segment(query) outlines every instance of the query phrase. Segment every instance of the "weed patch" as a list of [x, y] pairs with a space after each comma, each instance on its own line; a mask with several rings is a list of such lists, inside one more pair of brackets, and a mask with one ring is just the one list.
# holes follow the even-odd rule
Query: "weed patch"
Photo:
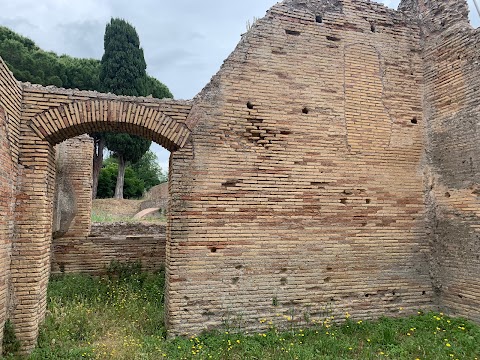
[[10, 320], [5, 321], [4, 329], [2, 347], [2, 356], [12, 356], [16, 354], [20, 348], [20, 341], [16, 338], [13, 325]]
[[[291, 327], [289, 331], [280, 331], [273, 325], [280, 320], [288, 322], [289, 318], [259, 319], [259, 323], [271, 325], [269, 331], [253, 334], [232, 332], [227, 329], [201, 334], [187, 338], [166, 339], [166, 333], [163, 323], [164, 273], [150, 274], [142, 273], [135, 264], [112, 264], [109, 276], [98, 278], [82, 275], [63, 275], [52, 278], [48, 291], [48, 314], [44, 325], [41, 330], [37, 348], [28, 359], [223, 359], [287, 359], [291, 360], [344, 359], [480, 359], [480, 327], [461, 318], [451, 318], [441, 313], [419, 313], [415, 316], [395, 319], [383, 318], [376, 321], [363, 321], [346, 314], [340, 325], [331, 316], [323, 320], [310, 320], [310, 325], [303, 328]], [[10, 354], [7, 359], [15, 359]]]

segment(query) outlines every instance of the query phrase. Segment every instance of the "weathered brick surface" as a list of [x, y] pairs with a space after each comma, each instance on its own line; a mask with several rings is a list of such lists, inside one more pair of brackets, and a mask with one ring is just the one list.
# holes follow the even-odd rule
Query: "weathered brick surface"
[[[262, 329], [261, 318], [273, 319], [280, 327], [287, 323], [275, 314], [293, 316], [293, 321], [324, 316], [327, 309], [339, 319], [348, 310], [356, 319], [401, 314], [439, 306], [477, 320], [480, 295], [479, 271], [479, 84], [479, 32], [467, 25], [465, 0], [403, 0], [398, 12], [366, 0], [287, 0], [273, 7], [245, 36], [208, 86], [191, 102], [118, 97], [111, 95], [16, 84], [5, 70], [0, 71], [1, 98], [8, 117], [9, 155], [19, 164], [16, 202], [15, 243], [12, 252], [11, 277], [13, 286], [12, 317], [25, 349], [33, 347], [45, 307], [45, 292], [49, 274], [55, 160], [53, 145], [80, 134], [113, 129], [145, 136], [171, 150], [169, 184], [170, 198], [165, 250], [167, 326], [171, 334], [195, 333], [227, 323], [246, 329]], [[98, 248], [99, 244], [82, 237], [71, 242], [73, 253]], [[0, 269], [0, 317], [2, 293], [6, 293], [1, 277], [8, 277], [8, 265]], [[18, 98], [22, 97], [22, 117], [18, 117]], [[9, 250], [9, 241], [0, 249], [5, 255]], [[0, 210], [8, 208], [8, 197]]]
[[129, 263], [140, 262], [144, 271], [156, 271], [162, 268], [165, 262], [165, 225], [149, 225], [122, 223], [115, 224], [95, 225], [91, 235], [87, 237], [64, 237], [53, 240], [52, 249], [52, 273], [88, 273], [96, 275], [103, 275], [114, 260], [122, 263]]
[[277, 319], [276, 314], [288, 315], [294, 312], [294, 319], [301, 321], [306, 313], [313, 318], [323, 315], [325, 306], [338, 318], [348, 311], [356, 318], [367, 318], [431, 307], [433, 300], [428, 264], [428, 239], [425, 232], [422, 165], [424, 130], [422, 107], [422, 71], [420, 33], [415, 21], [409, 21], [402, 14], [377, 4], [364, 1], [340, 1], [323, 12], [316, 1], [287, 1], [273, 7], [246, 35], [209, 85], [196, 99], [189, 119], [197, 123], [192, 135], [192, 146], [173, 153], [170, 183], [172, 198], [171, 234], [167, 238], [167, 324], [172, 334], [193, 333], [237, 319], [241, 327], [258, 329], [260, 318]]
[[140, 222], [115, 222], [111, 223], [92, 223], [91, 230], [89, 235], [95, 237], [123, 235], [148, 235], [165, 234], [166, 230], [164, 225], [152, 223]]
[[36, 85], [24, 84], [24, 116], [29, 118], [29, 126], [41, 140], [45, 140], [54, 145], [73, 137], [87, 133], [103, 131], [111, 131], [126, 132], [151, 139], [171, 151], [183, 147], [190, 134], [189, 126], [185, 122], [191, 106], [190, 102], [167, 99], [140, 98], [117, 96], [110, 94], [102, 94], [95, 92], [59, 89], [52, 87], [44, 87]]
[[480, 29], [474, 30], [468, 23], [468, 8], [464, 1], [456, 0], [447, 2], [441, 1], [433, 1], [431, 11], [427, 11], [422, 15], [431, 26], [426, 29], [424, 51], [425, 111], [428, 128], [428, 155], [429, 164], [427, 182], [427, 204], [430, 209], [430, 228], [432, 244], [432, 271], [436, 280], [434, 284], [442, 307], [454, 313], [480, 321], [480, 279], [478, 275], [480, 271], [480, 92]]
[[91, 225], [92, 193], [92, 186], [93, 182], [92, 173], [93, 143], [93, 139], [87, 135], [83, 135], [66, 141], [56, 146], [56, 185], [54, 203], [53, 237], [74, 237], [89, 236]]
[[151, 188], [145, 195], [145, 200], [140, 205], [140, 210], [151, 208], [160, 208], [163, 212], [168, 206], [168, 202], [169, 196], [168, 191], [169, 188], [168, 183], [162, 183]]
[[31, 130], [23, 113], [20, 126], [19, 177], [17, 188], [15, 215], [15, 242], [12, 251], [11, 274], [13, 288], [12, 311], [11, 317], [16, 329], [17, 336], [21, 340], [23, 348], [27, 350], [35, 346], [40, 321], [44, 318], [46, 306], [46, 292], [50, 267], [50, 245], [52, 234], [52, 214], [55, 168], [55, 154], [52, 146], [37, 137]]
[[44, 318], [46, 307], [46, 292], [51, 265], [50, 253], [52, 234], [52, 221], [55, 178], [55, 152], [53, 146], [65, 140], [82, 134], [108, 130], [128, 132], [149, 137], [171, 150], [182, 147], [190, 135], [186, 122], [186, 118], [191, 106], [188, 102], [182, 101], [121, 97], [109, 94], [61, 89], [23, 84], [22, 113], [20, 124], [19, 181], [17, 185], [15, 242], [11, 266], [13, 293], [12, 319], [16, 327], [17, 335], [22, 342], [23, 349], [27, 351], [35, 346], [39, 324]]
[[10, 268], [12, 245], [14, 226], [14, 204], [15, 184], [17, 173], [16, 165], [18, 156], [18, 126], [20, 114], [21, 96], [22, 95], [20, 86], [0, 58], [0, 354], [2, 345], [4, 322], [9, 315], [10, 283]]

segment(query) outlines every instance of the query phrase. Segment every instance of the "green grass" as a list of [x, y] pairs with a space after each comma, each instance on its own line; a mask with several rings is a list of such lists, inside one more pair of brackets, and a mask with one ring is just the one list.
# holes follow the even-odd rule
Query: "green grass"
[[[165, 339], [165, 329], [163, 325], [163, 299], [164, 273], [151, 275], [140, 273], [137, 267], [113, 266], [110, 276], [98, 278], [82, 275], [68, 275], [52, 278], [48, 291], [48, 314], [39, 338], [38, 347], [28, 359], [240, 359], [413, 359], [480, 359], [480, 327], [462, 319], [448, 317], [440, 313], [420, 313], [416, 316], [396, 319], [382, 318], [375, 322], [356, 320], [350, 317], [340, 325], [333, 324], [331, 318], [312, 325], [308, 328], [279, 332], [272, 326], [268, 332], [258, 334], [234, 333], [227, 330], [212, 332], [189, 338]], [[262, 323], [270, 323], [273, 319], [257, 319]], [[281, 318], [285, 323], [290, 320]]]
[[133, 222], [136, 221], [131, 218], [133, 217], [122, 215], [113, 215], [106, 212], [100, 211], [92, 211], [91, 216], [91, 221], [96, 223], [100, 223], [121, 222]]
[[96, 210], [98, 211], [92, 211], [91, 216], [91, 221], [94, 223], [101, 223], [124, 222], [132, 223], [137, 222], [161, 223], [165, 223], [166, 219], [165, 215], [161, 214], [153, 214], [145, 217], [141, 219], [133, 219], [133, 217], [124, 215], [113, 215], [109, 213]]

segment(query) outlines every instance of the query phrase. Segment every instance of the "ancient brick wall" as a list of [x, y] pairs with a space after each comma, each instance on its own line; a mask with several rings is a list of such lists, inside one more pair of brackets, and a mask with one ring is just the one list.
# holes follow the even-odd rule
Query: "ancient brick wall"
[[185, 121], [192, 105], [185, 101], [163, 100], [147, 98], [119, 97], [115, 95], [84, 91], [58, 89], [27, 84], [23, 84], [22, 113], [20, 125], [19, 158], [19, 168], [21, 172], [16, 199], [16, 211], [15, 246], [12, 252], [12, 279], [13, 291], [12, 318], [24, 352], [35, 347], [40, 322], [44, 319], [46, 307], [46, 292], [50, 270], [54, 190], [56, 165], [54, 146], [68, 139], [82, 134], [103, 131], [115, 131], [126, 132], [146, 137], [159, 143], [170, 150], [182, 148], [191, 134]]
[[339, 319], [348, 311], [356, 319], [398, 314], [432, 306], [434, 300], [428, 268], [429, 250], [423, 198], [423, 159], [424, 121], [422, 110], [422, 71], [420, 33], [417, 22], [372, 1], [287, 1], [275, 6], [249, 31], [212, 81], [197, 97], [188, 120], [196, 125], [192, 134], [192, 145], [173, 153], [170, 176], [172, 221], [167, 243], [167, 325], [172, 333], [194, 333], [229, 322], [244, 328], [262, 328], [259, 319], [266, 318], [285, 326], [285, 319], [276, 315], [293, 316], [293, 321], [324, 316], [326, 307]]
[[52, 274], [67, 273], [88, 273], [96, 275], [103, 275], [113, 261], [124, 263], [140, 262], [144, 271], [156, 271], [162, 268], [165, 262], [165, 225], [147, 225], [122, 223], [120, 224], [105, 224], [95, 225], [91, 235], [87, 237], [64, 237], [53, 240], [52, 249]]
[[52, 144], [58, 144], [65, 140], [79, 135], [92, 133], [96, 131], [114, 131], [125, 132], [151, 139], [167, 149], [172, 150], [183, 147], [190, 134], [186, 118], [191, 108], [190, 102], [165, 99], [126, 97], [87, 91], [60, 89], [36, 85], [24, 84], [24, 118], [29, 120], [28, 126], [40, 139], [45, 140]]
[[480, 29], [475, 30], [468, 24], [468, 10], [466, 0], [451, 0], [449, 1], [433, 1], [422, 16], [426, 22], [424, 43], [425, 95], [424, 113], [428, 124], [428, 153], [429, 167], [426, 173], [427, 206], [429, 206], [430, 231], [432, 244], [432, 274], [435, 278], [435, 287], [441, 306], [451, 312], [480, 321], [480, 279], [478, 275], [480, 271], [480, 65]]
[[168, 191], [169, 188], [168, 183], [162, 183], [151, 188], [145, 195], [145, 201], [142, 202], [140, 206], [140, 211], [148, 208], [159, 208], [163, 210], [167, 209], [169, 196]]
[[92, 174], [93, 144], [93, 139], [87, 135], [83, 135], [66, 141], [56, 146], [56, 184], [54, 206], [53, 237], [74, 237], [89, 236], [91, 225], [92, 193], [92, 185], [93, 181]]
[[[170, 194], [165, 254], [166, 276], [166, 323], [171, 334], [195, 333], [226, 324], [239, 328], [260, 330], [271, 320], [279, 327], [332, 315], [341, 319], [347, 311], [356, 319], [402, 314], [440, 306], [478, 320], [480, 285], [475, 275], [480, 269], [479, 228], [479, 31], [468, 26], [466, 0], [403, 0], [398, 12], [366, 0], [287, 0], [273, 7], [246, 35], [207, 87], [191, 102], [135, 98], [27, 85], [19, 86], [0, 63], [0, 143], [8, 139], [9, 148], [2, 146], [0, 176], [0, 211], [11, 219], [14, 165], [18, 161], [19, 178], [16, 190], [14, 248], [11, 244], [11, 221], [0, 227], [0, 258], [8, 261], [0, 266], [0, 324], [5, 320], [9, 254], [11, 250], [11, 315], [25, 350], [33, 347], [45, 312], [46, 290], [49, 275], [55, 171], [54, 145], [83, 133], [117, 130], [145, 136], [172, 151], [168, 185]], [[75, 269], [71, 254], [99, 251], [110, 240], [81, 237], [58, 245], [54, 269]], [[132, 242], [125, 241], [121, 250], [106, 250], [104, 258], [124, 251], [139, 256]], [[19, 103], [23, 91], [21, 119]]]
[[10, 286], [10, 269], [12, 245], [14, 226], [14, 204], [15, 184], [17, 173], [16, 163], [18, 158], [18, 129], [20, 117], [20, 109], [22, 92], [20, 86], [2, 60], [0, 58], [0, 220], [0, 330], [0, 354], [2, 344], [4, 324], [9, 312]]
[[12, 283], [12, 312], [10, 317], [14, 324], [17, 337], [21, 342], [24, 350], [32, 349], [35, 345], [38, 333], [38, 326], [44, 317], [46, 309], [46, 293], [50, 270], [50, 245], [52, 234], [52, 217], [55, 171], [55, 155], [53, 147], [46, 141], [38, 138], [29, 126], [28, 117], [24, 116], [25, 103], [23, 100], [20, 127], [19, 156], [18, 166], [19, 174], [17, 185], [15, 216], [15, 242], [12, 251], [11, 275]]
[[143, 222], [113, 222], [111, 223], [92, 223], [90, 235], [94, 237], [110, 236], [116, 236], [120, 235], [124, 236], [137, 235], [148, 235], [165, 234], [166, 230], [164, 225], [160, 224]]

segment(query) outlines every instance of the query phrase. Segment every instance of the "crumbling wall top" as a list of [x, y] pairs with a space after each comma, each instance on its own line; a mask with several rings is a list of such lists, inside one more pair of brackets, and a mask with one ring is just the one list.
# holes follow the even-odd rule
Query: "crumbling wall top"
[[466, 0], [402, 0], [398, 8], [398, 10], [409, 14], [422, 20], [426, 31], [430, 33], [440, 32], [455, 25], [469, 26], [469, 8]]
[[343, 5], [344, 1], [340, 0], [287, 0], [283, 2], [272, 8], [273, 9], [280, 6], [287, 7], [293, 10], [304, 9], [314, 13], [334, 12], [343, 13]]

